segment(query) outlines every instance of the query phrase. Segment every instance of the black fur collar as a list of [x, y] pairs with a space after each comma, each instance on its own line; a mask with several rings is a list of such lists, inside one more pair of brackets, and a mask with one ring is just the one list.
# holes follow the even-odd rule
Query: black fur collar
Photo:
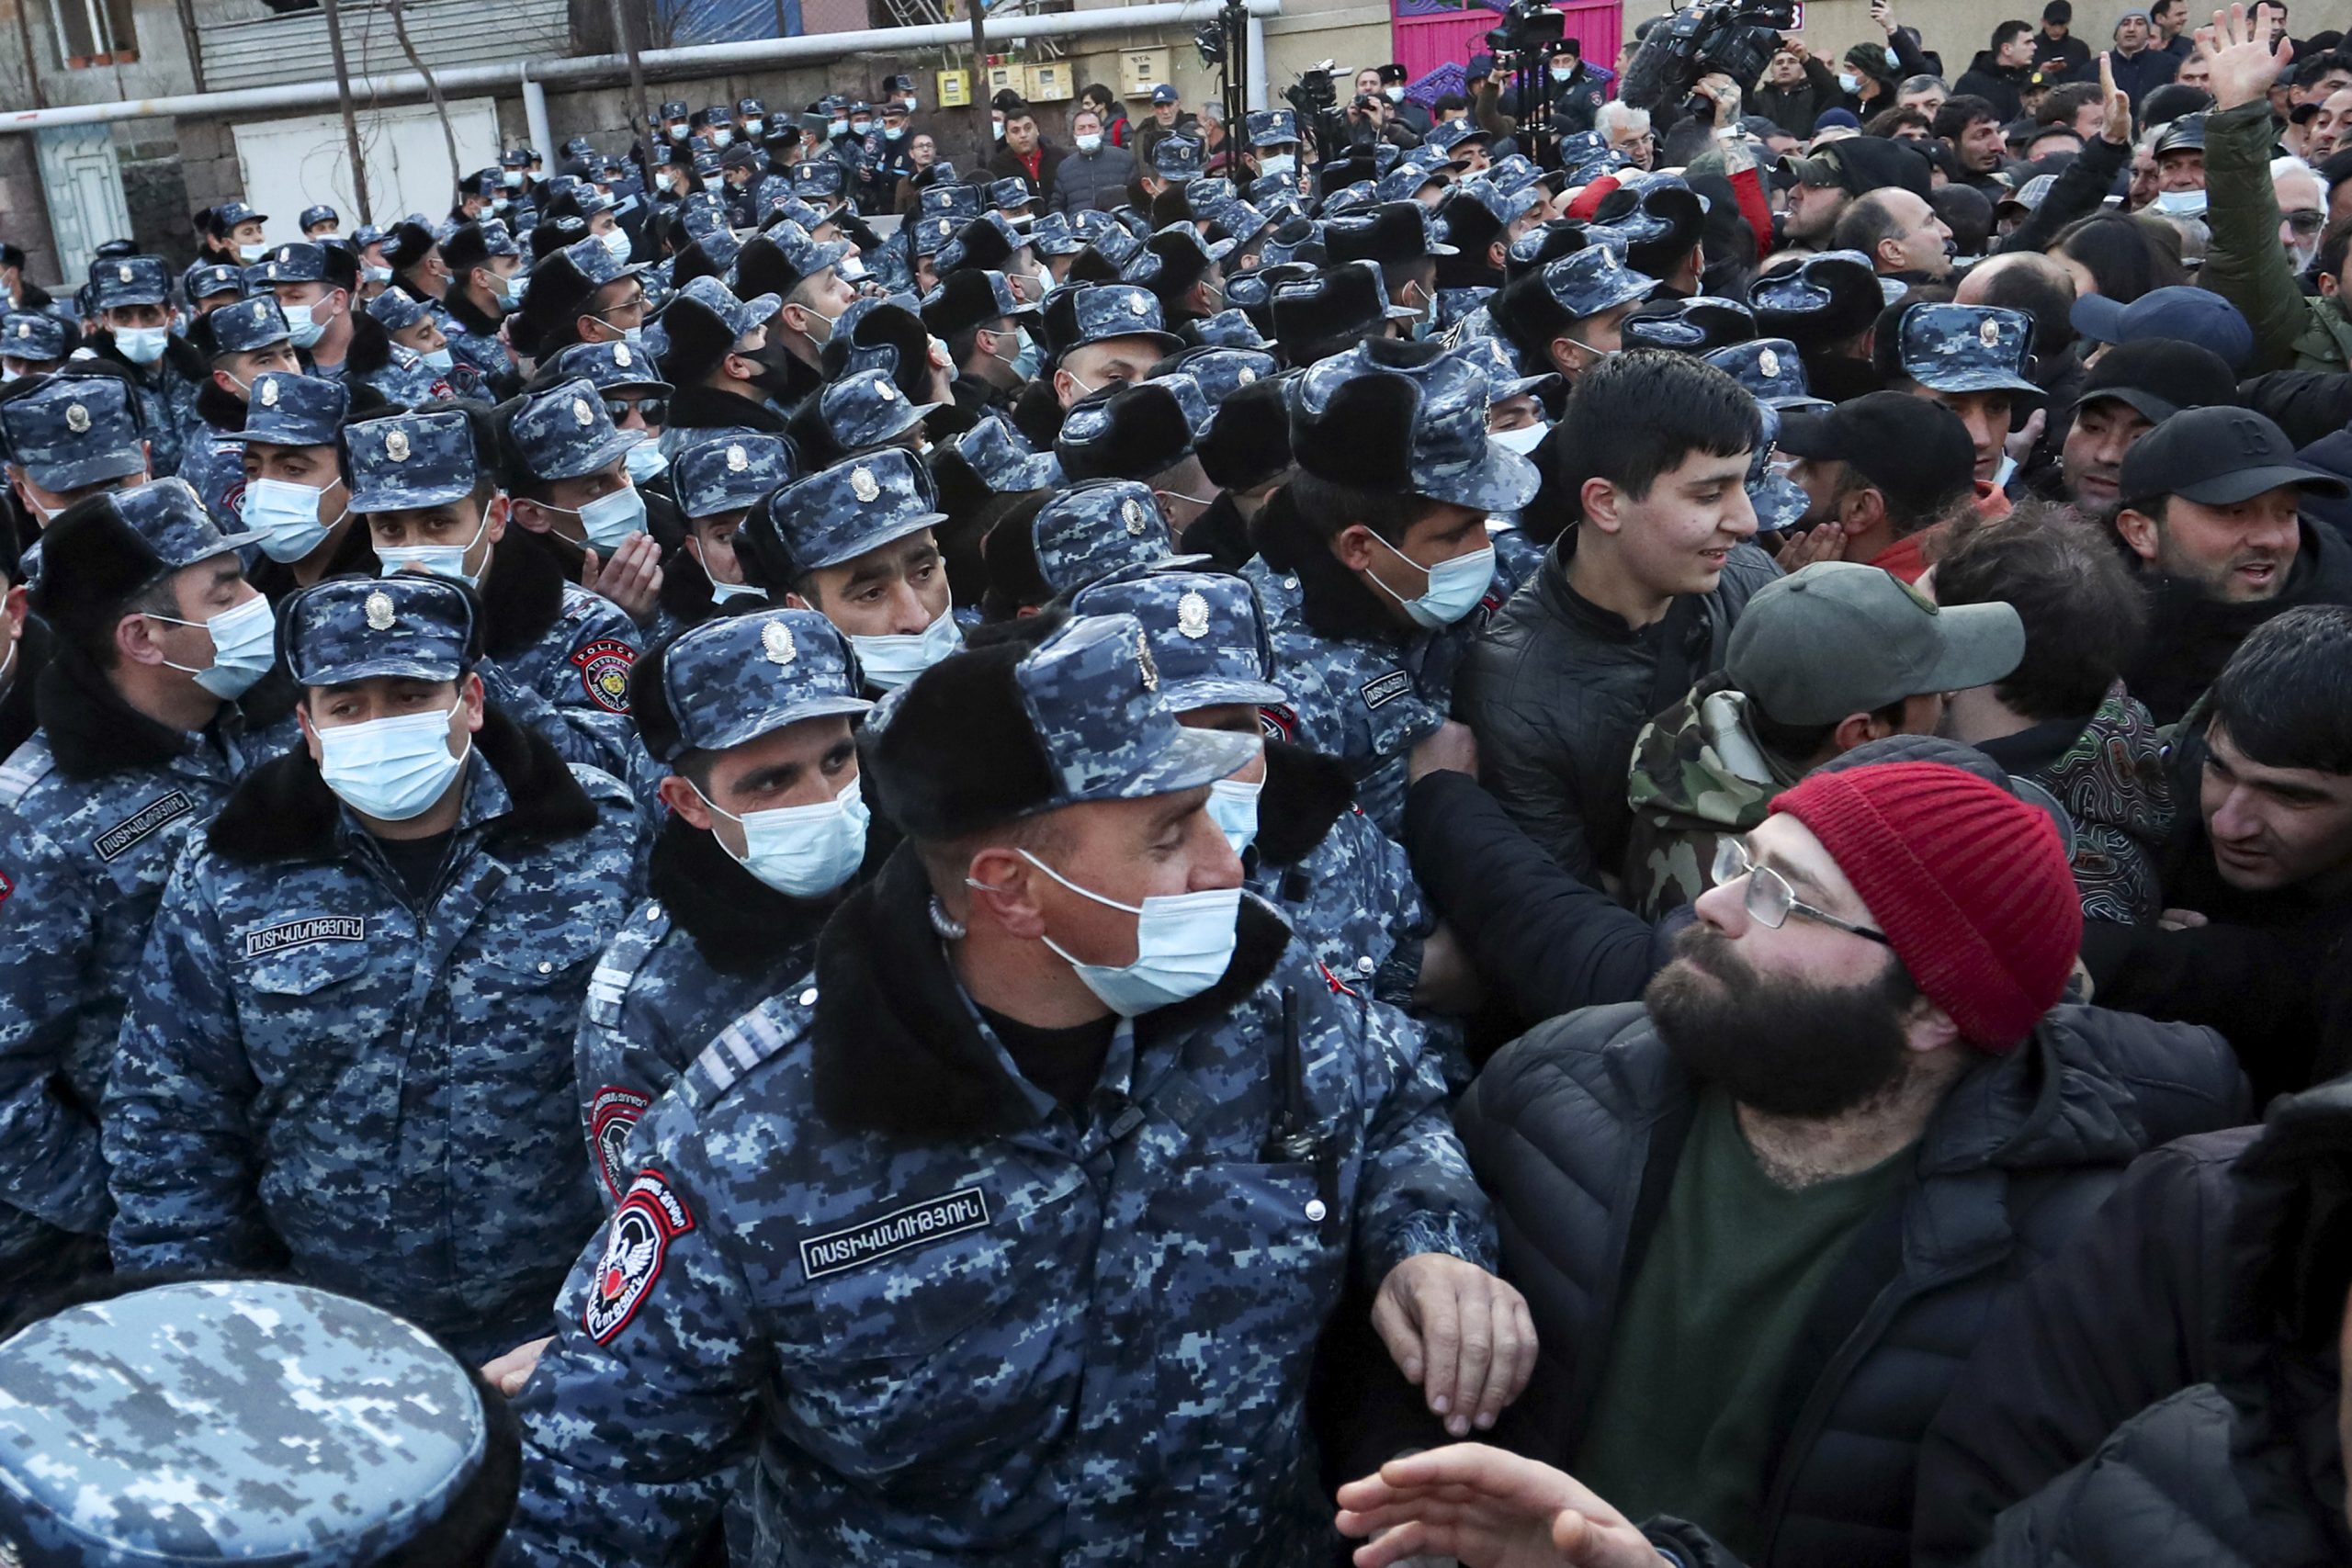
[[673, 815], [662, 828], [649, 858], [648, 891], [691, 938], [703, 959], [719, 973], [740, 976], [756, 976], [773, 966], [784, 952], [809, 944], [841, 899], [841, 894], [812, 901], [790, 897], [760, 882], [719, 846], [710, 832], [695, 829]]
[[787, 421], [761, 401], [717, 390], [706, 385], [680, 386], [671, 399], [669, 427], [693, 429], [746, 428], [767, 434], [784, 434]]
[[[182, 753], [188, 734], [141, 713], [126, 702], [104, 673], [83, 652], [59, 638], [53, 653], [34, 682], [33, 706], [60, 773], [70, 778], [93, 779], [127, 769], [164, 765]], [[232, 705], [247, 732], [266, 728], [289, 712], [298, 694], [283, 672], [273, 669], [236, 705], [223, 705], [224, 718]]]
[[222, 431], [240, 431], [243, 429], [248, 412], [247, 405], [215, 383], [208, 373], [199, 385], [196, 412], [213, 428]]
[[[305, 747], [298, 746], [242, 779], [206, 834], [209, 848], [229, 861], [254, 865], [333, 858], [340, 806]], [[514, 807], [494, 827], [500, 838], [552, 840], [586, 833], [597, 825], [597, 810], [552, 745], [492, 707], [475, 739], [475, 749], [504, 784]]]
[[[363, 520], [354, 515], [333, 550], [320, 577], [354, 573], [373, 578], [381, 575], [380, 565], [373, 551], [371, 537]], [[280, 563], [262, 554], [248, 571], [248, 580], [274, 604], [300, 588], [290, 563]]]
[[460, 326], [469, 333], [479, 336], [494, 337], [498, 332], [499, 321], [474, 305], [462, 288], [452, 286], [443, 302]]
[[1065, 412], [1055, 392], [1050, 373], [1031, 381], [1012, 402], [1010, 412], [1011, 423], [1036, 451], [1049, 451], [1057, 440]]
[[1303, 618], [1309, 630], [1325, 639], [1405, 645], [1419, 633], [1391, 617], [1372, 591], [1337, 559], [1329, 547], [1298, 515], [1286, 485], [1275, 491], [1250, 528], [1260, 553], [1271, 567], [1299, 578]]
[[1347, 768], [1338, 760], [1290, 743], [1270, 739], [1265, 742], [1266, 779], [1260, 801], [1260, 828], [1254, 847], [1262, 863], [1280, 866], [1296, 863], [1324, 840], [1342, 814], [1354, 807], [1354, 788]]
[[558, 553], [561, 546], [510, 522], [505, 535], [492, 549], [491, 561], [480, 588], [484, 608], [485, 654], [493, 659], [510, 658], [534, 647], [562, 613], [567, 571]]
[[[982, 1037], [928, 917], [931, 886], [911, 847], [895, 852], [876, 879], [850, 896], [819, 938], [816, 968], [820, 994], [813, 1038], [815, 1098], [821, 1114], [842, 1127], [920, 1139], [978, 1138], [1007, 1134], [1034, 1120], [1025, 1098]], [[1289, 929], [1265, 905], [1243, 898], [1236, 954], [1222, 978], [1198, 998], [1144, 1015], [1137, 1021], [1138, 1042], [1182, 1032], [1217, 1017], [1271, 976], [1290, 938]]]

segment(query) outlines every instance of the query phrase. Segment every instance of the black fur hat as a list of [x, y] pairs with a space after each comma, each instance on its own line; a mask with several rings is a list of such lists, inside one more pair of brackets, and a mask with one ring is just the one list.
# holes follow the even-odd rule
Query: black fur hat
[[862, 773], [881, 813], [910, 839], [936, 843], [962, 839], [1039, 808], [1054, 799], [1057, 786], [1050, 759], [1036, 735], [1013, 671], [1031, 649], [1018, 641], [962, 650], [931, 668], [874, 715], [858, 733]]

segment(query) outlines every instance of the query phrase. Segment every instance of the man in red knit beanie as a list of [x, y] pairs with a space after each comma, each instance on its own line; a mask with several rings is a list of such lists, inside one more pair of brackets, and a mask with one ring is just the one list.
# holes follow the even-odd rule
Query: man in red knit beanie
[[[2245, 1092], [2226, 1043], [2208, 1030], [2060, 1003], [2083, 931], [2077, 891], [2052, 818], [1993, 783], [1943, 763], [1902, 761], [1816, 773], [1781, 795], [1749, 835], [1725, 840], [1714, 880], [1639, 1006], [1600, 1007], [1551, 1021], [1496, 1055], [1463, 1100], [1456, 1121], [1475, 1172], [1499, 1212], [1505, 1276], [1525, 1294], [1541, 1346], [1536, 1373], [1497, 1439], [1573, 1477], [1575, 1509], [1634, 1563], [1645, 1539], [1687, 1562], [1742, 1561], [1796, 1568], [1905, 1568], [1920, 1438], [1988, 1321], [2033, 1262], [2064, 1247], [2132, 1157], [2149, 1146], [2240, 1120]], [[1347, 1495], [1386, 1509], [1385, 1482]]]

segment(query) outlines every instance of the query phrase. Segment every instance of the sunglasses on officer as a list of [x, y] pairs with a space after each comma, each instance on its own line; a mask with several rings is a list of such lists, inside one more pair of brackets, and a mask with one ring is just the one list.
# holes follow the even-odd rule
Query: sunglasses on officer
[[1766, 929], [1779, 930], [1792, 914], [1892, 947], [1891, 940], [1878, 931], [1842, 919], [1798, 900], [1790, 884], [1776, 870], [1754, 862], [1744, 839], [1727, 835], [1720, 839], [1711, 872], [1713, 881], [1721, 887], [1746, 876], [1748, 880], [1742, 905], [1748, 918]]
[[625, 425], [633, 413], [640, 416], [648, 426], [666, 425], [669, 399], [661, 397], [647, 397], [638, 400], [607, 398], [605, 401], [605, 412], [616, 426]]

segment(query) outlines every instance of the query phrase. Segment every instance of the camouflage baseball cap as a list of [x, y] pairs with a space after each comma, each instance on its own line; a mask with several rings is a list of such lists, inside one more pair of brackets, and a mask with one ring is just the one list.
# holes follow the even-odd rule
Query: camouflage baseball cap
[[2011, 672], [2025, 653], [2025, 633], [2017, 611], [2004, 603], [1942, 607], [1878, 567], [1835, 561], [1815, 563], [1758, 589], [1734, 628], [1725, 654], [1725, 671], [1734, 684], [1780, 723], [1801, 726], [1830, 725], [1854, 713], [1874, 711], [1908, 696], [1962, 690], [1992, 683]]
[[393, 1560], [465, 1497], [492, 1450], [489, 1425], [469, 1371], [422, 1330], [374, 1306], [303, 1285], [258, 1280], [172, 1283], [63, 1310], [0, 1343], [0, 1536], [8, 1561], [89, 1568], [184, 1568], [235, 1562], [351, 1568]]
[[837, 566], [941, 522], [929, 473], [913, 455], [899, 448], [885, 448], [839, 462], [779, 489], [744, 522], [742, 533], [763, 563], [774, 562], [771, 583], [786, 583], [810, 570]]
[[1702, 355], [1705, 362], [1725, 371], [1764, 406], [1780, 411], [1814, 410], [1829, 408], [1828, 401], [1812, 395], [1799, 352], [1793, 343], [1782, 338], [1761, 338], [1713, 350]]
[[1744, 479], [1744, 489], [1756, 513], [1759, 533], [1782, 533], [1799, 524], [1812, 508], [1811, 496], [1778, 468], [1773, 460], [1782, 424], [1779, 409], [1758, 400], [1763, 429]]
[[252, 443], [286, 446], [334, 446], [349, 408], [350, 395], [344, 382], [273, 371], [255, 378], [243, 426], [239, 430], [220, 433], [220, 439], [232, 444]]
[[1142, 625], [1159, 666], [1164, 701], [1176, 713], [1221, 705], [1281, 705], [1293, 699], [1273, 679], [1273, 657], [1258, 593], [1245, 577], [1163, 566], [1125, 570], [1083, 588], [1070, 601], [1074, 615], [1130, 615]]
[[74, 373], [70, 369], [49, 377], [20, 396], [0, 402], [0, 433], [9, 460], [24, 468], [34, 482], [51, 492], [63, 492], [142, 471], [147, 467], [143, 417], [129, 383], [119, 376]]
[[1181, 131], [1162, 137], [1155, 143], [1150, 155], [1150, 163], [1154, 173], [1163, 179], [1177, 181], [1188, 180], [1198, 175], [1203, 168], [1204, 142], [1198, 138]]
[[1259, 753], [1259, 738], [1184, 728], [1160, 690], [1162, 678], [1143, 624], [1130, 614], [1077, 617], [1031, 652], [1015, 669], [1015, 680], [1035, 735], [1046, 750], [1059, 787], [1049, 807], [1094, 800], [1142, 798], [1195, 788], [1232, 773]]
[[88, 278], [94, 306], [99, 310], [167, 303], [170, 290], [170, 276], [163, 259], [154, 256], [134, 255], [95, 259], [90, 265]]
[[347, 425], [344, 431], [345, 468], [351, 479], [350, 509], [356, 513], [425, 509], [463, 499], [473, 494], [482, 472], [467, 417], [461, 411], [443, 411], [390, 416]]
[[182, 275], [182, 290], [187, 300], [197, 301], [225, 294], [242, 298], [247, 291], [248, 269], [222, 264], [199, 264], [191, 265]]
[[1001, 415], [989, 414], [953, 440], [953, 449], [988, 490], [1001, 493], [1058, 488], [1064, 479], [1057, 459], [1050, 453], [1035, 452], [1017, 430]]
[[379, 579], [352, 576], [334, 577], [289, 595], [278, 607], [278, 653], [283, 665], [300, 685], [334, 687], [374, 677], [407, 678], [438, 682], [457, 680], [480, 657], [479, 614], [471, 592], [457, 582], [421, 573], [402, 573]]
[[748, 509], [793, 479], [795, 463], [791, 446], [781, 437], [746, 434], [701, 442], [680, 450], [672, 465], [672, 483], [680, 510], [690, 520]]
[[290, 341], [290, 329], [275, 297], [263, 295], [220, 306], [205, 317], [203, 325], [210, 333], [217, 355], [225, 355], [252, 352]]
[[2007, 390], [2039, 396], [2041, 389], [2023, 374], [2030, 362], [2032, 319], [2024, 311], [1996, 307], [1921, 303], [1904, 311], [1897, 324], [1897, 360], [1903, 374], [1930, 389], [1956, 393]]
[[1534, 465], [1491, 441], [1486, 429], [1492, 391], [1487, 375], [1464, 360], [1425, 344], [1374, 338], [1314, 365], [1289, 385], [1294, 451], [1301, 467], [1334, 483], [1355, 488], [1407, 492], [1446, 503], [1506, 512], [1524, 506], [1540, 486]]
[[593, 475], [619, 460], [625, 453], [646, 439], [645, 432], [617, 430], [613, 424], [597, 387], [583, 377], [525, 397], [508, 412], [507, 433], [516, 455], [533, 478], [544, 482]]
[[548, 365], [555, 377], [564, 381], [584, 378], [601, 390], [639, 389], [665, 395], [674, 389], [663, 378], [651, 354], [640, 345], [619, 342], [571, 344], [553, 356]]
[[1129, 479], [1091, 479], [1063, 490], [1038, 510], [1028, 529], [1038, 574], [1057, 596], [1064, 596], [1124, 567], [1166, 562], [1174, 556], [1174, 539], [1149, 488]]
[[326, 255], [323, 246], [313, 243], [293, 243], [276, 246], [266, 254], [261, 262], [247, 269], [248, 278], [265, 287], [278, 283], [300, 283], [326, 280]]
[[21, 362], [51, 363], [63, 359], [67, 353], [67, 328], [63, 321], [44, 312], [11, 311], [0, 316], [0, 353]]
[[722, 751], [812, 717], [863, 715], [874, 705], [858, 695], [861, 678], [847, 640], [822, 614], [810, 610], [780, 607], [713, 619], [688, 629], [639, 660], [630, 674], [630, 705], [641, 737], [654, 758], [668, 764], [690, 750]]

